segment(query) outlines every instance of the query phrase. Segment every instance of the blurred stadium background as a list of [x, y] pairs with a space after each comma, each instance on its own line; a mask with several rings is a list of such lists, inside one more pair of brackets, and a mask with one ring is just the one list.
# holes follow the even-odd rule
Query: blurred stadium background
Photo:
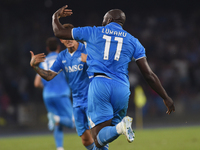
[[[85, 0], [69, 1], [43, 0], [1, 0], [0, 3], [0, 135], [34, 132], [47, 132], [47, 125], [46, 110], [43, 103], [42, 96], [42, 90], [35, 89], [33, 85], [35, 74], [34, 70], [29, 66], [30, 56], [30, 49], [35, 53], [45, 52], [45, 41], [50, 36], [54, 36], [52, 31], [51, 20], [52, 14], [59, 8], [67, 3], [74, 13], [72, 17], [62, 18], [61, 22], [65, 23], [67, 22], [72, 23], [75, 27], [79, 26], [94, 25], [100, 26], [105, 13], [109, 10], [115, 8], [122, 9], [128, 18], [123, 28], [139, 39], [146, 49], [147, 59], [153, 71], [157, 74], [166, 90], [175, 102], [176, 112], [169, 116], [165, 114], [166, 109], [160, 97], [154, 92], [150, 88], [144, 80], [134, 62], [130, 64], [129, 71], [132, 94], [130, 98], [128, 114], [135, 118], [136, 110], [143, 118], [138, 118], [138, 121], [143, 120], [137, 127], [149, 128], [150, 127], [183, 126], [200, 125], [200, 29], [200, 11], [199, 7], [200, 1], [176, 0], [165, 0], [161, 1], [155, 0], [143, 0], [135, 1], [127, 0], [121, 1], [117, 0], [109, 1], [99, 1]], [[133, 101], [135, 88], [138, 85], [142, 86], [147, 100], [141, 112], [137, 110]], [[136, 123], [136, 118], [134, 120], [134, 126]]]

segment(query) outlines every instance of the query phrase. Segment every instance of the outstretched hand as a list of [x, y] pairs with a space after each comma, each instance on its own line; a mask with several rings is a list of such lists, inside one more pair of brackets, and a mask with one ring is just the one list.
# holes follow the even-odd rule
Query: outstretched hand
[[31, 56], [30, 66], [33, 67], [37, 66], [40, 62], [44, 62], [45, 58], [46, 55], [43, 53], [42, 53], [35, 55], [33, 55], [35, 54], [31, 51], [30, 50]]
[[73, 13], [71, 9], [65, 9], [69, 6], [67, 5], [64, 6], [56, 11], [54, 14], [55, 15], [56, 15], [60, 18], [68, 16], [71, 16]]
[[166, 113], [169, 115], [170, 115], [172, 111], [175, 112], [175, 107], [173, 101], [169, 96], [168, 98], [163, 100], [163, 101], [167, 108], [168, 109]]

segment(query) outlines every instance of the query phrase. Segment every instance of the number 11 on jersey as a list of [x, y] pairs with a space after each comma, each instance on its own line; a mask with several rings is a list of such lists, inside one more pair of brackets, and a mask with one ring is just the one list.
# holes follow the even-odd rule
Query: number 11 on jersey
[[[106, 41], [105, 43], [104, 56], [104, 60], [108, 60], [109, 58], [109, 53], [111, 41], [111, 36], [103, 35], [103, 39], [107, 40]], [[119, 37], [115, 37], [114, 40], [117, 41], [118, 41], [117, 46], [116, 52], [115, 55], [114, 60], [118, 61], [120, 57], [122, 46], [123, 42], [123, 38]]]

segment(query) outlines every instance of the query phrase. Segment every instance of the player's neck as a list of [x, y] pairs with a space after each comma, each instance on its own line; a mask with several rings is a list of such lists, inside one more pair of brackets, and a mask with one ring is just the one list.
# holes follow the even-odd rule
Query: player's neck
[[77, 49], [74, 48], [76, 47], [70, 47], [69, 49], [68, 47], [68, 52], [71, 54], [75, 52]]
[[68, 49], [69, 53], [73, 53], [78, 49], [79, 43], [77, 41], [77, 44], [72, 47], [69, 47]]

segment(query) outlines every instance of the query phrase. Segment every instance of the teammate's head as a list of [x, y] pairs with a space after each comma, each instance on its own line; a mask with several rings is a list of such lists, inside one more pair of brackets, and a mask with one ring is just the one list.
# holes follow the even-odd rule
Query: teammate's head
[[[61, 43], [63, 43], [68, 49], [70, 53], [71, 51], [71, 53], [75, 51], [76, 50], [78, 46], [78, 42], [75, 40], [66, 40], [60, 39]], [[63, 27], [66, 28], [70, 28], [71, 29], [75, 27], [71, 24], [63, 24]]]
[[121, 25], [122, 27], [125, 22], [126, 18], [125, 14], [122, 10], [118, 9], [113, 9], [109, 11], [104, 15], [104, 16], [102, 24], [104, 26], [110, 23], [111, 22], [115, 22]]
[[49, 37], [46, 41], [47, 52], [48, 51], [54, 51], [58, 50], [59, 44], [57, 38], [53, 37]]

